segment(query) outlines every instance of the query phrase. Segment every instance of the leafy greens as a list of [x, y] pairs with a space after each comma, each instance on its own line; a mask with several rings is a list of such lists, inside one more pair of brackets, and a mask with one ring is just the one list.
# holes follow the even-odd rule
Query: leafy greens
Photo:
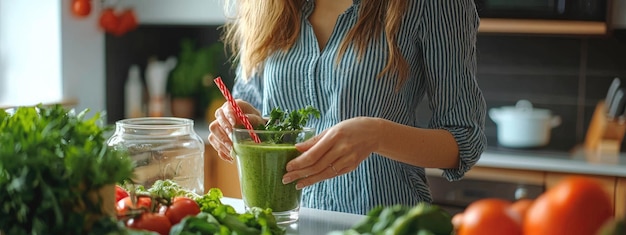
[[3, 216], [0, 216], [0, 230], [6, 234], [87, 234], [86, 229], [99, 218], [108, 218], [102, 207], [102, 197], [94, 199], [93, 195], [105, 186], [115, 184], [131, 177], [133, 172], [132, 162], [126, 152], [109, 149], [106, 145], [105, 134], [112, 127], [100, 125], [100, 112], [87, 120], [88, 109], [78, 114], [59, 105], [48, 107], [39, 105], [35, 107], [17, 107], [12, 114], [0, 108], [0, 189], [0, 210]]
[[298, 110], [290, 111], [286, 110], [284, 111], [278, 107], [271, 110], [269, 119], [265, 125], [256, 126], [256, 130], [276, 131], [280, 131], [284, 133], [270, 134], [265, 134], [260, 136], [263, 142], [278, 144], [285, 143], [295, 143], [299, 130], [303, 130], [306, 125], [312, 116], [319, 119], [321, 115], [319, 110], [311, 106], [306, 107]]

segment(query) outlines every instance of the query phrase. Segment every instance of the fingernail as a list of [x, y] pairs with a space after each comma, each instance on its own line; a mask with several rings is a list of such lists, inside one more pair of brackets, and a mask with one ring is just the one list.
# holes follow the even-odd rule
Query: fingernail
[[282, 183], [285, 184], [287, 184], [292, 182], [292, 179], [289, 177], [285, 177], [282, 179]]
[[294, 170], [292, 165], [288, 164], [286, 167], [286, 171], [289, 171], [287, 172]]
[[296, 190], [301, 190], [303, 187], [303, 185], [299, 183], [297, 184], [296, 184], [295, 188], [296, 186]]

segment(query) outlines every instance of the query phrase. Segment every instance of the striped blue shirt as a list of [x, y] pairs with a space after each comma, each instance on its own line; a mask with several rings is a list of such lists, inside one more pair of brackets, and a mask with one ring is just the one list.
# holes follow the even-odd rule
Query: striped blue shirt
[[[398, 46], [410, 66], [410, 77], [399, 90], [395, 90], [398, 80], [392, 73], [376, 79], [386, 64], [388, 53], [385, 38], [381, 35], [378, 42], [371, 42], [360, 61], [354, 48], [349, 48], [337, 65], [336, 59], [341, 42], [349, 30], [357, 22], [360, 0], [354, 0], [353, 5], [339, 16], [332, 34], [325, 48], [320, 51], [312, 26], [307, 20], [314, 7], [314, 1], [308, 1], [303, 8], [302, 27], [297, 41], [288, 52], [277, 52], [266, 59], [262, 70], [251, 77], [247, 83], [237, 77], [233, 91], [235, 96], [247, 101], [261, 110], [266, 117], [274, 106], [289, 110], [295, 110], [311, 105], [321, 110], [321, 119], [312, 119], [309, 124], [320, 132], [344, 120], [360, 116], [379, 117], [409, 126], [418, 127], [417, 107], [421, 101], [426, 100], [432, 113], [428, 128], [445, 129], [452, 133], [459, 145], [460, 165], [457, 169], [444, 169], [443, 175], [449, 180], [459, 180], [478, 160], [486, 145], [486, 139], [484, 135], [485, 101], [475, 79], [476, 67], [476, 37], [479, 20], [473, 0], [411, 0], [399, 32]], [[397, 204], [414, 205], [421, 201], [432, 202], [424, 169], [389, 159], [376, 154], [372, 154], [352, 172], [303, 188], [302, 207], [361, 214], [365, 214], [375, 206]]]

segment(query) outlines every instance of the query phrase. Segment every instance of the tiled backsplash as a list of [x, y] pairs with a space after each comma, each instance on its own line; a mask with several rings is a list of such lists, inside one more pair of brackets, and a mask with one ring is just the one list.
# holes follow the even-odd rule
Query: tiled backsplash
[[[584, 141], [585, 133], [596, 105], [605, 95], [610, 82], [615, 77], [623, 77], [626, 82], [626, 43], [613, 37], [596, 38], [480, 35], [478, 41], [478, 81], [483, 91], [489, 108], [514, 105], [517, 100], [526, 99], [532, 102], [535, 107], [548, 109], [562, 118], [562, 124], [552, 130], [550, 144], [542, 149], [549, 150], [567, 151]], [[137, 30], [122, 37], [106, 36], [107, 105], [108, 117], [110, 122], [123, 118], [123, 89], [130, 64], [138, 64], [144, 70], [148, 58], [152, 55], [164, 60], [167, 56], [178, 54], [180, 39], [187, 37], [209, 44], [218, 41], [218, 26], [142, 26]], [[486, 130], [490, 147], [497, 147], [496, 124], [487, 116]], [[233, 74], [225, 74], [226, 78]]]
[[[611, 80], [616, 77], [626, 77], [626, 45], [615, 37], [595, 38], [515, 36], [480, 35], [478, 42], [478, 81], [483, 91], [489, 108], [514, 105], [517, 100], [526, 99], [532, 102], [535, 107], [548, 109], [562, 118], [562, 124], [552, 130], [550, 144], [542, 149], [566, 151], [582, 143], [596, 105], [605, 96]], [[486, 130], [490, 146], [497, 146], [496, 124], [487, 117]]]

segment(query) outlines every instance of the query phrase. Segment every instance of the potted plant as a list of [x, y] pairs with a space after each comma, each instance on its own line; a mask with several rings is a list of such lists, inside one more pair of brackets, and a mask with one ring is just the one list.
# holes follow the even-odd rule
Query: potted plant
[[178, 56], [179, 60], [176, 66], [170, 74], [167, 87], [171, 100], [171, 108], [173, 116], [187, 118], [195, 118], [196, 103], [202, 94], [205, 88], [206, 80], [211, 79], [215, 76], [218, 71], [221, 58], [218, 53], [223, 53], [223, 47], [219, 42], [208, 46], [196, 48], [193, 41], [189, 39], [183, 39], [181, 42], [181, 50]]
[[86, 118], [87, 110], [77, 114], [58, 105], [49, 107], [40, 106], [34, 107], [18, 107], [11, 111], [0, 109], [0, 189], [0, 206], [3, 214], [0, 218], [0, 234], [109, 234], [119, 228], [115, 215], [115, 184], [131, 178], [133, 171], [132, 161], [126, 151], [109, 149], [106, 144], [105, 134], [112, 127], [102, 125], [99, 113], [91, 118]]

